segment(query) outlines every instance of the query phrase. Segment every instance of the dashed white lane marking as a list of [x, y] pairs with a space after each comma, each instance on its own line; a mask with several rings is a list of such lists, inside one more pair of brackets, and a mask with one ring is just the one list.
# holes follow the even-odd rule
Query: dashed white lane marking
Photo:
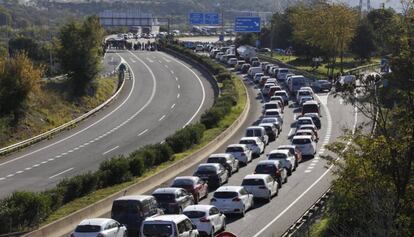
[[174, 71], [172, 70], [170, 70], [171, 74], [174, 74]]
[[119, 146], [115, 146], [117, 147], [114, 147], [103, 153], [101, 154], [104, 155], [105, 155], [119, 148]]
[[6, 178], [5, 177], [1, 177], [0, 180], [1, 181], [5, 180]]
[[140, 136], [144, 134], [149, 130], [147, 129], [145, 129], [145, 130], [138, 134], [138, 136]]
[[5, 177], [8, 178], [15, 176], [14, 175], [14, 174], [10, 174]]
[[176, 105], [177, 104], [173, 104], [171, 107], [172, 110]]
[[148, 58], [146, 58], [148, 62], [153, 63], [154, 61], [147, 57]]
[[61, 172], [49, 177], [49, 179], [52, 179], [58, 176], [68, 172], [74, 169], [74, 167], [70, 168]]
[[32, 166], [33, 168], [36, 167], [40, 166], [40, 164], [36, 164]]
[[17, 171], [16, 174], [20, 174], [24, 172], [22, 171]]
[[162, 61], [160, 60], [157, 61], [160, 63], [162, 63]]
[[32, 169], [32, 167], [28, 167], [23, 170], [26, 170], [27, 171]]
[[180, 94], [178, 92], [177, 97], [177, 99], [180, 98]]
[[44, 164], [48, 162], [49, 161], [42, 161], [41, 164]]
[[158, 119], [158, 121], [162, 121], [166, 116], [167, 115], [164, 115]]
[[168, 58], [162, 57], [167, 63], [171, 62], [171, 60], [166, 59]]
[[175, 77], [175, 80], [178, 81], [178, 77]]
[[167, 68], [169, 68], [168, 65], [163, 65]]
[[179, 90], [181, 88], [179, 84], [177, 86]]

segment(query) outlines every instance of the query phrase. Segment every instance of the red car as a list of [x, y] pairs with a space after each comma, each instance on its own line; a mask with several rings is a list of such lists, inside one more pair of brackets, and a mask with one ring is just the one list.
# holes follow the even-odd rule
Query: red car
[[201, 199], [208, 196], [208, 184], [197, 176], [182, 176], [180, 177], [176, 177], [173, 182], [172, 181], [171, 187], [176, 187], [185, 189], [188, 192], [192, 194], [194, 198], [194, 202], [197, 204], [199, 201]]
[[293, 145], [282, 145], [278, 147], [277, 150], [289, 150], [291, 154], [294, 154], [295, 156], [296, 164], [295, 164], [297, 168], [298, 164], [302, 161], [302, 154], [300, 150], [295, 147], [297, 146]]

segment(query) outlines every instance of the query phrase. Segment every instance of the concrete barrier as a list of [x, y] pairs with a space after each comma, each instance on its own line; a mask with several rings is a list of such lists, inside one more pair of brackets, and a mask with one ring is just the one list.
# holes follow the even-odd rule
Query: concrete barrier
[[109, 212], [111, 208], [113, 200], [125, 195], [139, 194], [143, 194], [167, 181], [200, 161], [209, 155], [229, 140], [232, 136], [242, 125], [247, 118], [250, 108], [250, 100], [246, 86], [243, 83], [247, 98], [246, 104], [240, 116], [224, 131], [207, 145], [188, 156], [163, 169], [157, 173], [151, 176], [146, 178], [141, 181], [126, 188], [103, 199], [71, 214], [63, 218], [49, 224], [22, 236], [27, 237], [50, 237], [61, 236], [69, 232], [74, 229], [76, 225], [80, 223], [83, 219], [97, 217]]

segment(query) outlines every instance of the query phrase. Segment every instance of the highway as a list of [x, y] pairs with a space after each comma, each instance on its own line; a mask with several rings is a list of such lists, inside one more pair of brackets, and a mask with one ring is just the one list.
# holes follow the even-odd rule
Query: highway
[[49, 140], [45, 140], [25, 149], [0, 159], [0, 199], [16, 190], [37, 191], [52, 187], [64, 178], [91, 171], [96, 170], [102, 161], [116, 155], [129, 153], [144, 145], [156, 143], [162, 141], [169, 135], [188, 124], [198, 120], [202, 113], [214, 103], [215, 93], [212, 85], [201, 72], [190, 65], [161, 52], [135, 51], [121, 51], [117, 52], [108, 52], [104, 60], [105, 68], [104, 73], [110, 72], [122, 60], [130, 67], [133, 75], [131, 80], [126, 80], [124, 87], [118, 98], [104, 109], [72, 129], [61, 133]]
[[[322, 110], [322, 127], [319, 131], [318, 154], [315, 158], [307, 160], [301, 163], [295, 172], [289, 178], [288, 182], [284, 184], [278, 195], [269, 203], [256, 202], [253, 210], [248, 211], [245, 217], [241, 218], [233, 216], [228, 216], [227, 221], [227, 230], [233, 232], [239, 237], [267, 237], [280, 236], [325, 192], [330, 185], [333, 178], [330, 165], [318, 156], [327, 152], [323, 147], [323, 145], [333, 141], [343, 134], [343, 128], [356, 128], [358, 121], [358, 115], [352, 106], [345, 104], [341, 98], [335, 98], [328, 93], [319, 93], [317, 99], [321, 102]], [[291, 101], [289, 108], [285, 108], [283, 129], [282, 132], [277, 140], [269, 144], [264, 155], [256, 159], [231, 177], [227, 185], [240, 185], [243, 178], [248, 174], [253, 173], [255, 167], [258, 162], [265, 159], [265, 154], [278, 147], [279, 145], [290, 144], [289, 137], [293, 134], [294, 118], [299, 111]], [[251, 104], [251, 109], [248, 118], [242, 127], [244, 128], [257, 123], [261, 113], [262, 97], [258, 88], [243, 75], [239, 78], [243, 80], [247, 86]], [[228, 144], [237, 143], [244, 134], [244, 130], [238, 130], [228, 142], [215, 151], [215, 153], [223, 152]], [[193, 165], [179, 175], [192, 175], [195, 170], [197, 165]], [[202, 200], [200, 204], [209, 204], [212, 193], [207, 198]], [[172, 180], [169, 180], [160, 186], [169, 186]], [[110, 217], [109, 212], [102, 217]], [[147, 193], [151, 193], [154, 189]]]

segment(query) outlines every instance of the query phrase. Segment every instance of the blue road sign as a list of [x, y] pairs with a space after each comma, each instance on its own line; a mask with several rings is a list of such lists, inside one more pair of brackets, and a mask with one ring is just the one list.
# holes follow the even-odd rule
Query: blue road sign
[[204, 14], [200, 12], [191, 12], [189, 15], [189, 23], [192, 25], [200, 25], [204, 24]]
[[219, 25], [219, 15], [220, 14], [212, 12], [214, 13], [205, 13], [204, 16], [204, 24], [207, 25]]
[[236, 17], [235, 22], [235, 32], [260, 32], [261, 24], [261, 18], [259, 17]]

